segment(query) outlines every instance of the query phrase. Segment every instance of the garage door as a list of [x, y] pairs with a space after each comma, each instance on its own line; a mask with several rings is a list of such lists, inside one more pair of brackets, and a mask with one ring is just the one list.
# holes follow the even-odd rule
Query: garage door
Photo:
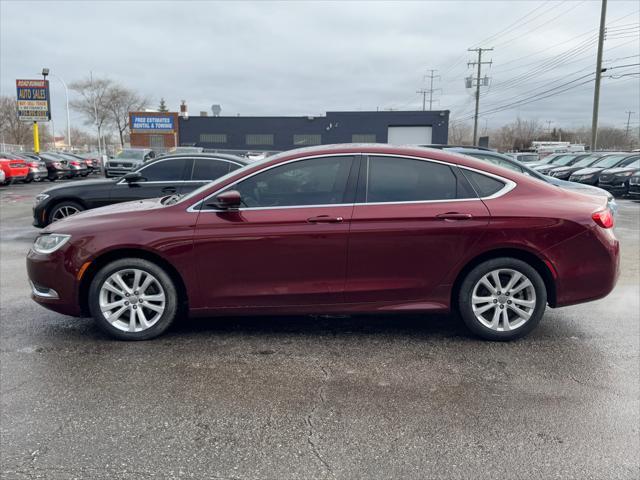
[[391, 144], [401, 145], [430, 144], [432, 143], [432, 126], [390, 126], [388, 129], [388, 143]]

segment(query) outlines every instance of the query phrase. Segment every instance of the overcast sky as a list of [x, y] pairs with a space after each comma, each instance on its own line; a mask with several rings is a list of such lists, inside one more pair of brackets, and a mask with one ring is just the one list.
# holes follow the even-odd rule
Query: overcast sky
[[[600, 11], [600, 1], [559, 1], [335, 2], [91, 1], [0, 1], [0, 94], [15, 95], [15, 78], [38, 78], [43, 65], [69, 83], [89, 75], [108, 77], [149, 97], [154, 107], [163, 96], [171, 110], [177, 110], [181, 98], [186, 100], [192, 115], [220, 103], [223, 115], [317, 115], [336, 110], [422, 109], [422, 97], [415, 91], [429, 85], [422, 80], [430, 68], [438, 69], [434, 109], [450, 109], [454, 119], [465, 120], [473, 110], [473, 93], [465, 88], [464, 77], [473, 74], [466, 61], [475, 59], [468, 47], [495, 47], [483, 58], [494, 62], [483, 69], [491, 80], [491, 86], [482, 90], [481, 112], [505, 106], [504, 110], [482, 117], [481, 127], [497, 127], [519, 116], [566, 127], [590, 124], [593, 94], [592, 78], [596, 55], [596, 40]], [[604, 59], [606, 67], [636, 64], [640, 61], [639, 8], [638, 1], [609, 1]], [[624, 127], [628, 111], [633, 111], [632, 125], [638, 126], [640, 107], [640, 77], [628, 75], [620, 78], [603, 78], [600, 123]], [[57, 134], [65, 129], [64, 90], [57, 78], [51, 78], [53, 116]], [[560, 95], [518, 106], [509, 104], [569, 88]], [[638, 66], [611, 69], [605, 75], [639, 72]], [[81, 126], [82, 118], [72, 112], [72, 125]]]

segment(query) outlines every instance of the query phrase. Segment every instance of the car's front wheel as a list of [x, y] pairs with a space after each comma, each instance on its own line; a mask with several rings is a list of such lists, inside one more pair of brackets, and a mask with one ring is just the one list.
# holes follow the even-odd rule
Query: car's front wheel
[[469, 329], [480, 337], [490, 340], [511, 340], [522, 337], [532, 331], [540, 321], [546, 308], [547, 298], [545, 283], [536, 269], [522, 260], [514, 258], [498, 258], [483, 262], [471, 270], [461, 284], [459, 295], [459, 309], [463, 320]]
[[63, 201], [63, 202], [56, 204], [51, 210], [49, 214], [49, 223], [52, 223], [82, 211], [86, 209], [83, 206], [75, 202], [69, 201]]
[[125, 258], [111, 263], [102, 268], [93, 279], [89, 289], [89, 304], [91, 313], [98, 326], [112, 336], [125, 340], [147, 340], [161, 335], [176, 318], [178, 310], [178, 295], [174, 283], [168, 274], [157, 265], [147, 260], [135, 258]]

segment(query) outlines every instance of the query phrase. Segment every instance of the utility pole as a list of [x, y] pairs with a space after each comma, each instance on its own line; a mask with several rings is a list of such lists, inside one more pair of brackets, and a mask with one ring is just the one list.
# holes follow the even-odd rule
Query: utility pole
[[429, 69], [429, 75], [425, 75], [425, 79], [428, 78], [430, 79], [430, 86], [428, 90], [427, 89], [427, 93], [429, 93], [429, 108], [430, 112], [432, 110], [433, 98], [433, 94], [436, 90], [437, 91], [442, 89], [434, 89], [433, 86], [434, 79], [438, 78], [442, 78], [438, 75], [435, 75], [436, 69]]
[[625, 134], [625, 138], [628, 138], [629, 134], [630, 127], [630, 123], [631, 115], [635, 113], [636, 112], [629, 111], [624, 112], [627, 113], [628, 117], [627, 121]]
[[422, 94], [423, 98], [422, 103], [422, 111], [425, 111], [426, 109], [426, 95], [428, 92], [427, 90], [423, 89], [419, 90], [417, 90], [416, 93], [421, 94]]
[[603, 44], [604, 40], [607, 0], [602, 0], [601, 7], [601, 12], [598, 43], [596, 67], [596, 71], [593, 110], [592, 124], [591, 141], [591, 152], [596, 151], [597, 143], [598, 116], [599, 106], [600, 87], [602, 68]]
[[482, 61], [482, 53], [488, 51], [492, 51], [494, 48], [477, 48], [473, 49], [468, 49], [468, 51], [478, 53], [478, 62], [468, 62], [468, 67], [477, 65], [476, 87], [475, 100], [474, 128], [473, 137], [473, 145], [477, 145], [477, 136], [478, 125], [479, 105], [480, 96], [481, 76], [481, 68], [484, 63], [490, 65], [493, 63], [491, 61], [485, 62]]

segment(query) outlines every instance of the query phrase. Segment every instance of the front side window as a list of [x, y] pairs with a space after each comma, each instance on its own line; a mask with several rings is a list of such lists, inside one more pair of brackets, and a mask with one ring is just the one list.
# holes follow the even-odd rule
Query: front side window
[[185, 163], [185, 159], [173, 159], [171, 160], [159, 161], [149, 165], [139, 170], [145, 181], [149, 182], [154, 181], [179, 181], [183, 180], [183, 172]]
[[192, 176], [192, 180], [207, 181], [216, 179], [225, 175], [230, 171], [229, 167], [230, 163], [226, 161], [220, 160], [201, 158], [195, 158]]
[[625, 161], [620, 164], [620, 167], [629, 167], [640, 168], [640, 158], [638, 157], [632, 157], [625, 160]]
[[367, 203], [421, 201], [434, 200], [447, 200], [457, 198], [457, 180], [452, 170], [449, 166], [433, 162], [395, 157], [381, 157], [371, 156], [368, 161], [368, 172], [365, 197]]
[[229, 188], [240, 192], [245, 207], [253, 208], [258, 207], [275, 207], [340, 204], [344, 202], [347, 182], [353, 161], [353, 157], [349, 156], [324, 157], [298, 161], [275, 167], [255, 175]]

